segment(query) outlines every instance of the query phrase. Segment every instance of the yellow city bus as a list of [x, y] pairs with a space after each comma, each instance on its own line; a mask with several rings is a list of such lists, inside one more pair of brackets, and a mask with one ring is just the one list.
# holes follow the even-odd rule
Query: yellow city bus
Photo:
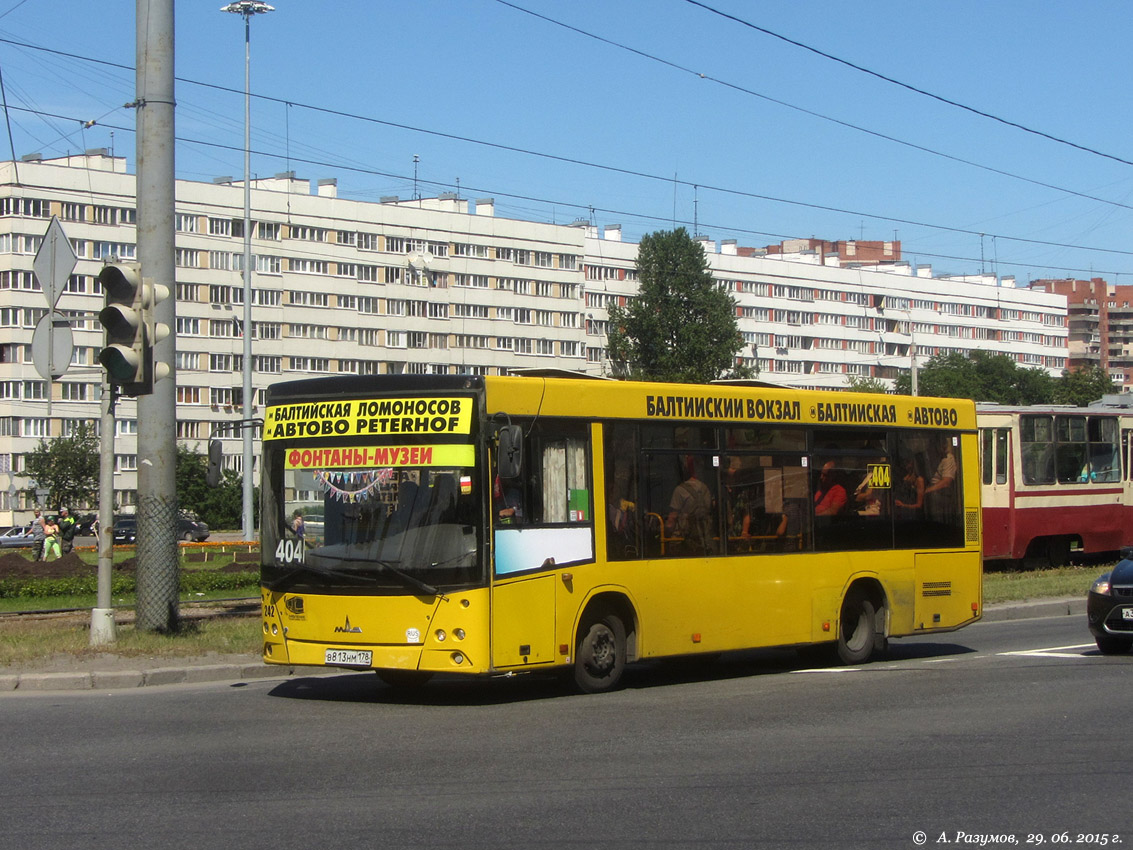
[[686, 385], [625, 382], [548, 373], [525, 376], [342, 376], [279, 383], [269, 388], [263, 429], [262, 526], [263, 657], [267, 663], [373, 669], [390, 684], [417, 684], [437, 673], [496, 675], [562, 669], [587, 693], [615, 688], [632, 661], [774, 646], [810, 647], [852, 665], [885, 651], [888, 638], [956, 629], [979, 619], [982, 611], [980, 489], [975, 408], [969, 401], [797, 390], [753, 384]]

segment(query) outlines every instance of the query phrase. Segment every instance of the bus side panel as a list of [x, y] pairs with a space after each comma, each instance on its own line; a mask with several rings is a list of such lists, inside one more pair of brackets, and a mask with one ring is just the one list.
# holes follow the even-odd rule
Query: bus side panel
[[555, 587], [559, 579], [558, 573], [541, 575], [494, 585], [492, 591], [492, 665], [494, 669], [501, 669], [548, 664], [555, 661]]
[[913, 631], [929, 631], [937, 629], [952, 629], [979, 618], [982, 613], [982, 577], [981, 556], [978, 551], [944, 552], [917, 553], [915, 557], [916, 576]]

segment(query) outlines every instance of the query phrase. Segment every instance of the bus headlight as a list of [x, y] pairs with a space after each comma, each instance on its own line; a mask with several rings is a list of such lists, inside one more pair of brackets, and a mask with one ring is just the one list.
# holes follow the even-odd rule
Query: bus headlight
[[447, 636], [446, 632], [442, 629], [436, 629], [435, 636], [438, 642], [443, 642], [446, 640]]
[[462, 665], [465, 660], [463, 654], [459, 652], [454, 652], [451, 656], [452, 661], [456, 665]]
[[466, 635], [464, 629], [458, 628], [454, 630], [453, 634], [456, 639], [461, 641], [464, 640]]

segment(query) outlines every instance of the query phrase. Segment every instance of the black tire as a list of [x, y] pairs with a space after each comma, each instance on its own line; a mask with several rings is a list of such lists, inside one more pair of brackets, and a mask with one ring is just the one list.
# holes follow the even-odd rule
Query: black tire
[[839, 661], [846, 665], [856, 665], [865, 663], [871, 658], [878, 640], [876, 629], [876, 609], [872, 601], [861, 591], [852, 590], [844, 600], [839, 620], [839, 630], [836, 645], [836, 654]]
[[185, 542], [194, 542], [195, 540], [194, 536], [192, 532], [186, 532], [183, 538]]
[[1119, 637], [1108, 635], [1096, 635], [1095, 639], [1099, 652], [1105, 655], [1116, 655], [1128, 653], [1133, 645], [1133, 641]]
[[611, 613], [606, 613], [588, 622], [580, 631], [575, 653], [574, 678], [577, 688], [586, 693], [599, 693], [615, 689], [620, 684], [626, 663], [626, 633], [624, 625], [619, 617]]
[[424, 686], [433, 676], [433, 672], [414, 670], [380, 669], [375, 671], [377, 675], [384, 683], [393, 688], [400, 689], [412, 689]]

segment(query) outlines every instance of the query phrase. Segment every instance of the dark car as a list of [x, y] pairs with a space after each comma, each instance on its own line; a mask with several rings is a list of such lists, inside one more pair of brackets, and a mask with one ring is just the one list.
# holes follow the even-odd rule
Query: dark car
[[[177, 533], [178, 538], [190, 542], [200, 542], [206, 540], [210, 533], [208, 526], [189, 513], [182, 513], [178, 518]], [[136, 542], [137, 534], [137, 521], [136, 516], [123, 516], [116, 519], [114, 527], [114, 544], [132, 544]]]
[[136, 517], [132, 516], [126, 516], [115, 519], [113, 530], [113, 542], [116, 544], [132, 544], [136, 542], [137, 534], [137, 524]]
[[76, 516], [76, 536], [92, 536], [94, 533], [94, 526], [97, 521], [97, 514], [89, 513], [88, 514]]
[[1102, 575], [1094, 583], [1089, 592], [1087, 602], [1088, 627], [1102, 654], [1118, 654], [1128, 652], [1133, 645], [1133, 547], [1127, 547], [1121, 551], [1122, 560], [1108, 573]]

